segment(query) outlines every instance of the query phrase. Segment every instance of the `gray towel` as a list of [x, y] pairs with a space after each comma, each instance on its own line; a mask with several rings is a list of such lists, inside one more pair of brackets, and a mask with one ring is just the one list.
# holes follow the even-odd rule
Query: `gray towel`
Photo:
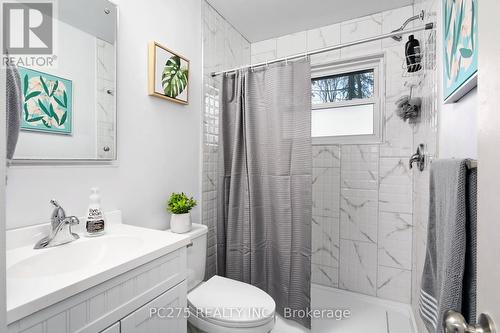
[[7, 151], [6, 156], [7, 160], [11, 160], [13, 158], [19, 135], [23, 98], [23, 94], [21, 86], [21, 81], [18, 70], [15, 66], [10, 65], [6, 69], [6, 124], [7, 128], [6, 132], [7, 136]]
[[469, 322], [476, 322], [476, 230], [477, 212], [476, 208], [477, 188], [477, 169], [468, 169], [466, 160], [435, 160], [431, 166], [430, 183], [430, 196], [429, 219], [426, 256], [423, 273], [419, 306], [420, 314], [429, 332], [443, 333], [442, 323], [444, 315], [447, 310], [454, 310], [462, 313]]

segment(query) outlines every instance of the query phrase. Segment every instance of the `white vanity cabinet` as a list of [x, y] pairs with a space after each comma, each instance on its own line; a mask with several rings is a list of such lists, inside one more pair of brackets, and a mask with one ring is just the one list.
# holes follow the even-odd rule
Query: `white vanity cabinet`
[[187, 287], [186, 281], [187, 273], [186, 247], [185, 246], [118, 275], [110, 276], [108, 280], [16, 321], [8, 325], [8, 333], [120, 333], [138, 333], [142, 332], [181, 333], [186, 332], [187, 318], [182, 315], [165, 318], [158, 316], [150, 316], [150, 308], [172, 308], [177, 309], [186, 307]]
[[[166, 292], [154, 300], [135, 311], [120, 321], [121, 333], [140, 333], [161, 332], [186, 333], [187, 327], [186, 319], [184, 311], [186, 304], [186, 280], [179, 285]], [[151, 309], [159, 310], [158, 314], [151, 315]]]

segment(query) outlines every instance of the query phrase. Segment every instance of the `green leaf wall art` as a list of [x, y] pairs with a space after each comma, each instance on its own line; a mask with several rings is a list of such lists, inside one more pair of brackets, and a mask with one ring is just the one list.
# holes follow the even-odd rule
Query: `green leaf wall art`
[[189, 60], [155, 42], [151, 42], [149, 46], [149, 94], [179, 103], [184, 104], [188, 104], [189, 76]]
[[443, 72], [444, 94], [445, 100], [450, 100], [454, 101], [469, 91], [476, 84], [471, 84], [470, 80], [474, 78], [477, 73], [478, 63], [478, 22], [477, 18], [478, 0], [443, 0]]
[[45, 132], [57, 134], [72, 134], [72, 81], [27, 68], [19, 67], [19, 72], [21, 77], [23, 90], [23, 113], [21, 125], [21, 130]]

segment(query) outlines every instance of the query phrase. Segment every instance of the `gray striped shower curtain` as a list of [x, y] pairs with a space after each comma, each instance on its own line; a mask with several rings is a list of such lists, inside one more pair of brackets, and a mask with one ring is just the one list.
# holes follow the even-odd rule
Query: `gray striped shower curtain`
[[[297, 310], [306, 310], [310, 308], [312, 186], [311, 114], [311, 83], [310, 64], [308, 59], [294, 62], [282, 63], [264, 68], [240, 70], [233, 74], [224, 75], [222, 79], [219, 125], [219, 159], [217, 245], [217, 274], [248, 283], [261, 288], [273, 297], [277, 306], [277, 312], [283, 315], [286, 309]], [[310, 328], [310, 318], [290, 318]]]

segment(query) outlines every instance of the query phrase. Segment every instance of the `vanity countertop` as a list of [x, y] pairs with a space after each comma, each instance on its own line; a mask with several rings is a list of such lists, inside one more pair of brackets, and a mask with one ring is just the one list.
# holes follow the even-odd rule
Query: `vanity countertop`
[[48, 230], [48, 226], [38, 226], [25, 228], [7, 232], [8, 241], [6, 258], [7, 280], [7, 320], [9, 324], [110, 279], [190, 244], [189, 236], [122, 224], [120, 211], [107, 214], [108, 222], [105, 235], [95, 237], [86, 237], [80, 233], [80, 239], [70, 243], [46, 249], [33, 250], [34, 240], [40, 238]]

